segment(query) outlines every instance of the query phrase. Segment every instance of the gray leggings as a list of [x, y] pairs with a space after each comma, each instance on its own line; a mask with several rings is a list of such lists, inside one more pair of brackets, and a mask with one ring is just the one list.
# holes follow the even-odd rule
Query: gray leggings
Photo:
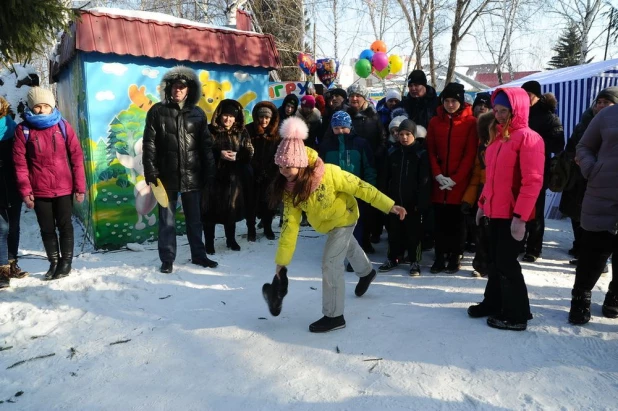
[[322, 264], [323, 286], [323, 315], [330, 317], [335, 317], [343, 315], [344, 310], [345, 288], [345, 283], [343, 262], [346, 257], [354, 269], [357, 276], [362, 277], [369, 275], [372, 269], [371, 263], [353, 235], [355, 224], [351, 226], [336, 228], [329, 232], [328, 236], [324, 249]]

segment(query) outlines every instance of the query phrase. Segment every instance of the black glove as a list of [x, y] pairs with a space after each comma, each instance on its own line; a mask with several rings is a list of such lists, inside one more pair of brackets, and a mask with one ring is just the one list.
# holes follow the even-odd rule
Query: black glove
[[461, 210], [462, 214], [467, 215], [469, 215], [471, 211], [472, 207], [472, 205], [466, 202], [463, 202], [461, 205]]
[[157, 177], [152, 175], [145, 175], [145, 180], [147, 184], [151, 184], [156, 187], [157, 185]]

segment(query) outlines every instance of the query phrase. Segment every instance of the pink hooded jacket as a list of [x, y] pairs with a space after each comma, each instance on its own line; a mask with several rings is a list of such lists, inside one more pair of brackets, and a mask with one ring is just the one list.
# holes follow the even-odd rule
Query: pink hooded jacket
[[23, 132], [23, 122], [17, 126], [13, 148], [13, 156], [16, 172], [18, 189], [22, 198], [32, 194], [36, 198], [52, 198], [86, 192], [86, 186], [83, 153], [78, 139], [72, 127], [66, 121], [66, 142], [58, 125], [39, 130], [29, 127], [29, 137], [27, 142]]
[[[520, 88], [497, 88], [492, 95], [492, 105], [498, 92], [504, 92], [507, 96], [512, 108], [512, 117], [509, 129], [510, 137], [506, 141], [498, 136], [487, 148], [485, 156], [486, 168], [486, 182], [478, 203], [480, 207], [488, 218], [509, 219], [517, 217], [524, 221], [529, 221], [535, 217], [535, 204], [543, 184], [545, 158], [544, 151], [544, 143], [540, 135], [528, 127], [528, 120], [530, 103], [526, 91]], [[502, 134], [501, 125], [497, 130]]]

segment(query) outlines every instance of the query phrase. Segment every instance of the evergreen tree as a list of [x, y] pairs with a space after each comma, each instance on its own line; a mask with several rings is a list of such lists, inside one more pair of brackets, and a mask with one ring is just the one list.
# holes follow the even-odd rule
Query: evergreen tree
[[33, 55], [44, 53], [45, 46], [54, 42], [59, 31], [66, 28], [69, 20], [75, 17], [75, 11], [67, 7], [62, 0], [4, 0], [1, 7], [0, 20], [0, 62], [5, 65], [17, 62], [29, 61]]
[[[571, 24], [564, 30], [557, 43], [552, 50], [557, 53], [548, 63], [549, 67], [548, 68], [549, 70], [579, 65], [581, 54], [581, 35], [578, 31], [575, 25]], [[585, 62], [588, 63], [593, 59], [591, 58]]]

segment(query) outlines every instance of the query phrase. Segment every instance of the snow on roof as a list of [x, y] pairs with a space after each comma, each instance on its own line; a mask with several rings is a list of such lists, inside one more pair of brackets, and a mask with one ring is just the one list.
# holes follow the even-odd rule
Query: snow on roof
[[172, 24], [173, 25], [181, 25], [199, 27], [221, 30], [226, 30], [243, 32], [247, 32], [233, 28], [214, 25], [185, 19], [162, 13], [136, 10], [128, 10], [116, 8], [95, 7], [86, 9], [87, 11], [132, 18], [144, 20], [155, 21]]
[[24, 105], [27, 101], [27, 94], [31, 87], [24, 85], [17, 87], [19, 82], [23, 80], [31, 74], [38, 74], [35, 68], [30, 65], [25, 65], [15, 64], [11, 67], [14, 67], [15, 71], [14, 73], [7, 69], [0, 70], [0, 79], [2, 84], [0, 86], [0, 95], [9, 102], [13, 111], [16, 115], [15, 121], [18, 123], [22, 120], [20, 115], [17, 110], [21, 101]]

